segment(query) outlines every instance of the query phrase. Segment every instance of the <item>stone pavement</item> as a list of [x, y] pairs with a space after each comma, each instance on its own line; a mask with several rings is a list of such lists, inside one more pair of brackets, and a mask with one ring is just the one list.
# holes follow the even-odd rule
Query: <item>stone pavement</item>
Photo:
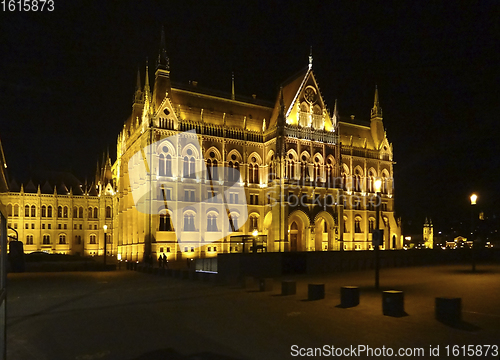
[[[275, 279], [273, 292], [260, 292], [253, 289], [145, 274], [132, 271], [8, 274], [8, 323], [7, 332], [8, 360], [34, 359], [39, 360], [85, 360], [104, 359], [137, 360], [141, 359], [198, 360], [289, 359], [309, 348], [348, 348], [349, 352], [335, 359], [389, 359], [381, 353], [377, 358], [377, 348], [392, 348], [396, 355], [399, 348], [424, 349], [424, 356], [408, 356], [407, 359], [471, 359], [480, 357], [459, 355], [447, 354], [445, 345], [500, 345], [500, 265], [478, 265], [478, 273], [470, 274], [468, 265], [453, 265], [390, 269], [381, 269], [381, 290], [395, 289], [404, 291], [406, 317], [391, 317], [382, 315], [381, 291], [373, 290], [374, 278], [373, 271], [313, 276], [285, 277], [297, 281], [297, 295], [281, 296], [281, 279]], [[434, 301], [437, 296], [462, 297], [463, 322], [453, 327], [434, 320]], [[340, 288], [344, 285], [357, 285], [361, 289], [360, 305], [352, 308], [340, 308]], [[307, 283], [325, 283], [326, 295], [324, 300], [307, 301]], [[369, 357], [366, 352], [350, 353], [350, 349], [359, 345], [370, 346], [375, 355]], [[439, 356], [429, 356], [431, 346], [435, 354], [439, 345]], [[481, 358], [499, 359], [498, 355]]]

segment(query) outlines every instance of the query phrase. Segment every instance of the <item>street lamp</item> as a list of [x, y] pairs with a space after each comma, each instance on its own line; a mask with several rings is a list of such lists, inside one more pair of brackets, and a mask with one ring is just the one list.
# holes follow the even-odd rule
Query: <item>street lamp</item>
[[382, 240], [382, 235], [379, 229], [380, 208], [381, 196], [381, 192], [380, 194], [382, 184], [381, 179], [376, 179], [374, 183], [374, 189], [376, 193], [376, 205], [375, 203], [376, 211], [376, 218], [375, 229], [372, 234], [372, 244], [374, 245], [375, 259], [375, 288], [379, 290], [379, 272], [380, 268], [379, 261], [379, 246]]
[[257, 252], [256, 247], [257, 246], [256, 239], [258, 235], [258, 230], [256, 229], [252, 231], [253, 239], [253, 252], [255, 253]]
[[104, 232], [104, 251], [103, 253], [104, 265], [106, 265], [106, 243], [107, 229], [107, 225], [105, 225], [103, 226]]
[[472, 247], [471, 251], [472, 263], [472, 272], [475, 272], [476, 270], [475, 250], [474, 241], [474, 206], [476, 205], [477, 199], [477, 195], [473, 193], [470, 197], [471, 207], [471, 233]]

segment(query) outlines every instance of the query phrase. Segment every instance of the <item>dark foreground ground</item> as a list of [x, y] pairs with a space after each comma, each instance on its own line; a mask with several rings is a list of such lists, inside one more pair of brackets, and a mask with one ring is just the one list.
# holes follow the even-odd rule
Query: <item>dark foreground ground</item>
[[[372, 271], [329, 275], [322, 277], [294, 277], [297, 281], [297, 295], [281, 296], [280, 279], [276, 279], [273, 292], [260, 292], [250, 289], [156, 276], [131, 271], [70, 273], [36, 273], [10, 274], [8, 280], [8, 312], [7, 343], [9, 360], [70, 360], [118, 359], [123, 360], [172, 360], [183, 359], [198, 360], [292, 359], [292, 345], [296, 349], [329, 346], [348, 348], [364, 345], [373, 348], [391, 347], [396, 355], [399, 348], [423, 348], [425, 352], [419, 359], [471, 359], [480, 357], [463, 354], [468, 348], [460, 348], [458, 357], [450, 353], [453, 345], [500, 345], [500, 266], [479, 266], [476, 274], [469, 273], [469, 265], [457, 266], [437, 266], [381, 270], [381, 290], [397, 289], [404, 291], [406, 316], [396, 318], [382, 315], [381, 292], [373, 290], [374, 276]], [[464, 322], [453, 327], [434, 320], [434, 300], [436, 296], [462, 297]], [[353, 308], [339, 308], [341, 285], [356, 285], [361, 287], [361, 304]], [[326, 283], [326, 299], [307, 302], [307, 283]], [[364, 353], [351, 354], [336, 359], [385, 359], [389, 356], [368, 356]], [[439, 356], [430, 356], [430, 346], [435, 349], [439, 344]], [[480, 358], [498, 359], [500, 355], [484, 357]], [[447, 357], [447, 344], [451, 349]]]

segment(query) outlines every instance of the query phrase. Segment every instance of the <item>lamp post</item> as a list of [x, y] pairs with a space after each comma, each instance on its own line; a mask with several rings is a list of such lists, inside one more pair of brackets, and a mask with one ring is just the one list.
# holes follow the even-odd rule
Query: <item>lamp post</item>
[[[375, 203], [376, 211], [376, 216], [375, 229], [372, 234], [372, 242], [374, 246], [375, 258], [375, 288], [379, 290], [379, 272], [380, 268], [379, 259], [379, 248], [382, 238], [379, 228], [380, 223], [379, 220], [380, 216], [381, 188], [381, 180], [377, 179], [374, 183], [374, 189], [376, 193], [376, 205]], [[376, 239], [373, 238], [376, 237]]]
[[256, 249], [257, 244], [256, 243], [256, 239], [258, 235], [258, 230], [256, 229], [252, 231], [253, 239], [253, 251], [251, 252], [255, 253], [257, 252]]
[[471, 207], [471, 234], [472, 246], [471, 250], [472, 264], [472, 272], [475, 272], [476, 270], [475, 250], [474, 239], [474, 206], [476, 205], [477, 199], [477, 195], [473, 193], [470, 197]]
[[103, 261], [104, 265], [106, 265], [106, 242], [107, 238], [106, 240], [107, 234], [107, 225], [105, 225], [103, 226], [104, 232], [104, 244]]

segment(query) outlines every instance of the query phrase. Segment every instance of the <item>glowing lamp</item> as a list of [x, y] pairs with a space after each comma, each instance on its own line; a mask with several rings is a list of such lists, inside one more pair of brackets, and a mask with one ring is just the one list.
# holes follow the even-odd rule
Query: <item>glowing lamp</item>
[[104, 232], [107, 232], [107, 225], [105, 225], [103, 226]]
[[477, 197], [477, 195], [476, 194], [472, 194], [470, 197], [471, 205], [476, 205]]
[[254, 230], [252, 233], [252, 234], [255, 238], [258, 234], [258, 230]]
[[374, 188], [377, 193], [381, 191], [382, 182], [381, 179], [376, 179], [374, 183]]

